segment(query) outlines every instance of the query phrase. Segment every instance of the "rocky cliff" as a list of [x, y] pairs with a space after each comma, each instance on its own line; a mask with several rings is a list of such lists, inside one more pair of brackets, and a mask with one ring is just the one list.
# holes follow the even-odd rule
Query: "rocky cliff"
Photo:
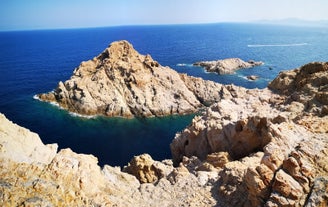
[[50, 93], [37, 95], [41, 100], [58, 103], [61, 107], [75, 113], [86, 115], [91, 115], [98, 114], [108, 116], [120, 116], [125, 117], [140, 116], [144, 117], [155, 116], [163, 116], [173, 114], [183, 114], [196, 112], [200, 107], [207, 106], [219, 100], [219, 96], [218, 91], [225, 87], [216, 83], [188, 76], [184, 74], [180, 74], [168, 67], [164, 67], [152, 59], [150, 55], [142, 55], [137, 52], [129, 42], [125, 41], [112, 42], [113, 43], [94, 59], [82, 63], [75, 69], [71, 78], [64, 82], [59, 82], [58, 87]]
[[207, 72], [214, 72], [220, 74], [232, 74], [237, 70], [244, 68], [248, 68], [258, 66], [263, 64], [263, 62], [258, 62], [251, 60], [250, 60], [246, 62], [242, 60], [239, 58], [230, 58], [226, 59], [213, 61], [203, 61], [197, 62], [192, 65], [197, 66], [199, 66], [204, 67]]
[[[208, 108], [203, 115], [195, 117], [190, 126], [176, 136], [171, 144], [171, 148], [174, 164], [178, 165], [186, 157], [196, 156], [203, 162], [208, 162], [209, 156], [213, 158], [213, 153], [225, 153], [232, 161], [226, 163], [219, 172], [218, 189], [220, 206], [317, 206], [321, 201], [323, 206], [327, 205], [328, 148], [328, 118], [327, 114], [328, 80], [328, 63], [310, 63], [292, 71], [281, 72], [278, 77], [271, 82], [268, 89], [258, 90], [250, 90], [242, 89]], [[316, 185], [322, 186], [323, 197], [313, 202], [308, 197], [317, 194]], [[206, 167], [210, 169], [216, 166], [209, 162]]]

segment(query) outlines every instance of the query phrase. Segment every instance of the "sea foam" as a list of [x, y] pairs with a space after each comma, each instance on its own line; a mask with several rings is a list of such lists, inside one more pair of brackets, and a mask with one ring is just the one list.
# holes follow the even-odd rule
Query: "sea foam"
[[69, 112], [69, 115], [73, 117], [76, 117], [89, 119], [93, 119], [99, 117], [96, 115], [84, 115], [73, 112]]
[[176, 63], [176, 66], [181, 67], [193, 67], [193, 64], [182, 63], [178, 63], [177, 65]]
[[[99, 116], [95, 115], [84, 115], [73, 112], [68, 112], [70, 116], [75, 117], [84, 118], [89, 119], [96, 118]], [[47, 102], [50, 104], [56, 107], [57, 107], [62, 110], [66, 110], [64, 108], [60, 106], [57, 102]], [[43, 102], [45, 102], [39, 98], [38, 95], [34, 95], [33, 98], [33, 99]]]

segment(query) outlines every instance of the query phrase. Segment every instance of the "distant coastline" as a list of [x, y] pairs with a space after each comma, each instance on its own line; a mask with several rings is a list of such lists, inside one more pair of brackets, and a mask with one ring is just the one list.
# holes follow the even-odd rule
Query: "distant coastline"
[[251, 23], [255, 24], [272, 25], [288, 26], [307, 27], [328, 27], [328, 20], [315, 20], [317, 21], [311, 20], [306, 20], [295, 18], [286, 18], [288, 19], [272, 20], [258, 20], [250, 22]]

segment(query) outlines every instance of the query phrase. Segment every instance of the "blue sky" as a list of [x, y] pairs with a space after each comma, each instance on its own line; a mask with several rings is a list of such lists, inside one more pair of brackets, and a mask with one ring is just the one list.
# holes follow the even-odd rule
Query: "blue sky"
[[276, 19], [295, 18], [299, 18], [309, 20], [328, 20], [328, 0], [0, 0], [0, 30], [48, 29], [49, 28], [67, 28], [90, 27], [125, 25], [160, 24], [206, 23], [221, 22], [241, 22], [267, 19], [272, 20]]

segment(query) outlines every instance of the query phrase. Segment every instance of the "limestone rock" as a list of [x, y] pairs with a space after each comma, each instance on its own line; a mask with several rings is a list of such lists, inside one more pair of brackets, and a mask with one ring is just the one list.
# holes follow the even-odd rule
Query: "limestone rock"
[[299, 68], [294, 70], [281, 72], [268, 86], [271, 89], [277, 92], [287, 96], [286, 102], [291, 103], [289, 102], [295, 101], [303, 104], [306, 110], [321, 116], [327, 115], [326, 110], [328, 103], [328, 62], [312, 62], [314, 63], [309, 63]]
[[225, 165], [231, 161], [232, 161], [230, 156], [228, 152], [216, 152], [207, 155], [205, 162], [204, 162], [196, 169], [199, 171], [204, 171], [202, 170], [209, 171], [213, 171], [222, 169]]
[[[96, 57], [80, 64], [74, 71], [70, 79], [64, 82], [59, 82], [58, 87], [53, 91], [46, 94], [38, 94], [39, 99], [45, 101], [58, 103], [60, 107], [79, 114], [88, 115], [98, 114], [111, 117], [116, 116], [128, 117], [139, 116], [145, 117], [154, 116], [163, 116], [173, 114], [185, 114], [194, 112], [203, 106], [218, 101], [218, 90], [221, 89], [222, 85], [212, 82], [194, 78], [178, 73], [171, 68], [162, 66], [148, 55], [142, 55], [137, 52], [129, 42], [125, 41], [114, 42], [100, 54]], [[196, 87], [190, 87], [192, 81]]]
[[141, 182], [139, 183], [152, 183], [157, 181], [165, 176], [166, 176], [173, 170], [173, 166], [163, 164], [163, 163], [156, 161], [153, 160], [150, 155], [146, 154], [142, 154], [144, 155], [135, 156], [123, 170], [124, 171], [133, 175]]
[[[10, 121], [2, 114], [0, 114], [0, 158], [5, 159], [10, 159], [14, 161], [19, 162], [31, 163], [36, 162], [44, 164], [49, 164], [55, 156], [57, 152], [57, 144], [47, 145], [43, 145], [38, 135], [29, 131], [29, 130], [14, 124]], [[7, 140], [9, 136], [12, 139]]]
[[248, 68], [261, 65], [264, 63], [262, 62], [257, 62], [253, 60], [250, 60], [246, 62], [238, 58], [230, 58], [221, 60], [213, 61], [203, 61], [197, 62], [192, 65], [197, 66], [199, 66], [204, 67], [206, 71], [211, 72], [215, 72], [219, 74], [231, 74], [235, 72], [236, 70], [244, 68]]
[[327, 206], [328, 206], [328, 178], [326, 177], [319, 177], [315, 179], [311, 192], [306, 204], [305, 203], [305, 207]]
[[[268, 132], [270, 123], [268, 117], [273, 116], [279, 112], [271, 108], [269, 102], [269, 97], [274, 97], [274, 95], [260, 97], [249, 93], [245, 90], [239, 90], [234, 96], [230, 96], [230, 100], [226, 98], [208, 108], [203, 117], [197, 116], [193, 119], [192, 124], [182, 132], [177, 134], [175, 138], [170, 145], [174, 163], [176, 166], [181, 160], [182, 156], [190, 156], [195, 155], [201, 159], [204, 160], [208, 154], [215, 152], [226, 151], [234, 159], [238, 159], [246, 156], [257, 149], [265, 146], [272, 139], [272, 135]], [[253, 112], [261, 108], [264, 110], [257, 113]], [[248, 117], [252, 112], [254, 117]], [[271, 93], [269, 90], [264, 93]], [[259, 117], [263, 114], [263, 117]]]

